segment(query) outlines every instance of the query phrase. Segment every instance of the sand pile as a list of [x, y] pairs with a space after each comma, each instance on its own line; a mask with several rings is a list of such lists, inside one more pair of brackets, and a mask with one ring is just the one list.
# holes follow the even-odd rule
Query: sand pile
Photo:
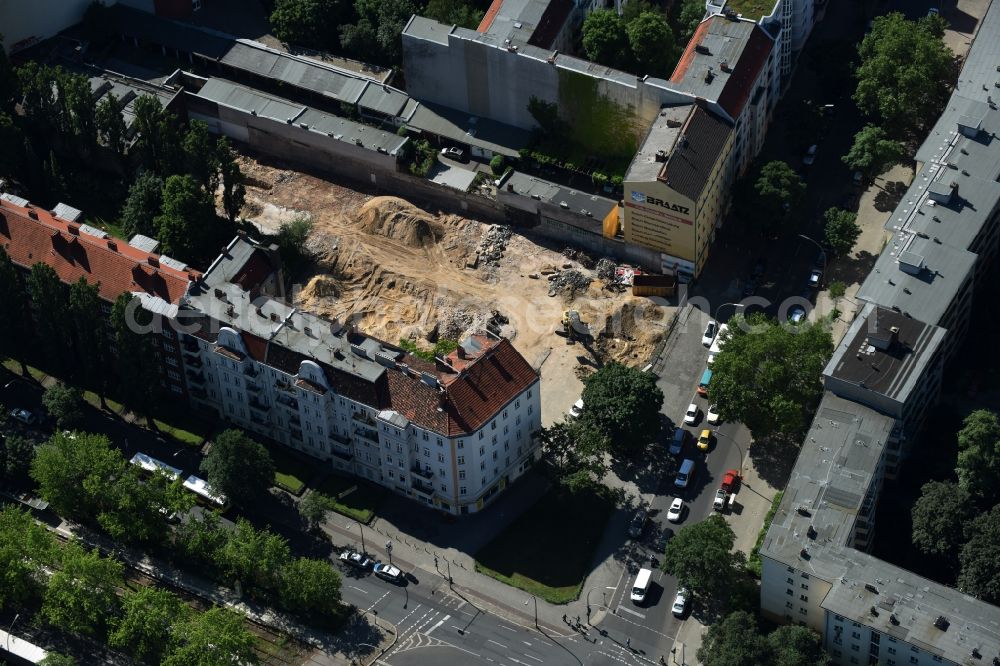
[[342, 292], [340, 284], [332, 275], [326, 274], [319, 274], [310, 279], [306, 285], [298, 295], [302, 302], [306, 304], [314, 304], [320, 300], [330, 298], [336, 298], [340, 296]]
[[409, 247], [421, 247], [435, 242], [442, 234], [432, 216], [402, 199], [394, 197], [375, 197], [364, 204], [357, 212], [355, 220], [363, 231], [395, 240]]

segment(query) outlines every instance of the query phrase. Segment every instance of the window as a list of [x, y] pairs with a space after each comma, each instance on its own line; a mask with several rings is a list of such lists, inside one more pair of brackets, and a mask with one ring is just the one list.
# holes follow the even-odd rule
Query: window
[[458, 456], [457, 459], [457, 464], [460, 465], [464, 465], [465, 461], [465, 460], [464, 456]]
[[495, 435], [493, 436], [492, 437], [492, 442], [491, 442], [493, 446], [496, 446], [498, 442], [497, 436]]
[[168, 378], [169, 377], [175, 381], [180, 380], [181, 377], [179, 373], [173, 370], [169, 369], [167, 371]]
[[860, 650], [860, 646], [857, 644], [852, 644], [851, 646], [851, 650], [857, 652]]
[[941, 662], [943, 661], [941, 656], [935, 655], [932, 656], [932, 661], [937, 662]]
[[439, 453], [438, 456], [438, 462], [442, 462], [441, 463], [445, 462], [445, 459], [443, 453]]
[[801, 576], [802, 578], [807, 580], [809, 579], [809, 575], [805, 573], [802, 573]]
[[515, 409], [517, 409], [520, 407], [520, 403], [519, 400], [516, 400], [515, 403]]
[[429, 449], [425, 447], [423, 450], [423, 456], [429, 459], [430, 453]]
[[445, 484], [441, 484], [440, 487], [441, 491], [446, 492], [447, 492], [447, 485]]
[[464, 447], [464, 440], [460, 439], [459, 439], [457, 443], [457, 448], [459, 449], [463, 449]]
[[506, 424], [503, 429], [503, 434], [508, 434], [508, 427]]
[[394, 461], [392, 456], [387, 456], [386, 459], [388, 464], [393, 464]]
[[804, 583], [800, 585], [801, 589], [806, 590], [810, 589], [808, 588], [810, 587], [806, 584]]
[[788, 596], [792, 596], [793, 595], [793, 591], [791, 589], [787, 589], [786, 592], [786, 593]]
[[800, 600], [804, 602], [808, 602], [808, 597], [805, 595], [800, 595]]
[[805, 608], [801, 608], [800, 607], [799, 612], [802, 615], [806, 615], [807, 613], [807, 609]]
[[498, 456], [498, 452], [494, 450], [492, 454], [493, 460], [497, 460]]
[[479, 432], [479, 439], [483, 439], [484, 437], [484, 433], [481, 429]]
[[507, 410], [503, 410], [502, 414], [502, 418], [504, 419], [507, 419], [508, 415]]
[[480, 446], [479, 453], [481, 456], [485, 455], [485, 446]]
[[496, 428], [496, 422], [495, 420], [491, 422], [491, 430], [495, 430]]
[[787, 602], [786, 603], [786, 608], [793, 608], [793, 602], [789, 601]]
[[466, 477], [466, 473], [464, 470], [460, 470], [458, 474], [459, 481], [460, 480], [464, 480]]
[[484, 471], [485, 469], [485, 461], [482, 461], [480, 465], [480, 469]]
[[861, 637], [860, 633], [858, 632], [852, 632], [852, 637], [855, 639], [860, 639]]
[[913, 664], [918, 664], [919, 662], [918, 658], [914, 656], [911, 656], [910, 659], [910, 663]]
[[437, 438], [437, 445], [439, 446], [443, 446], [443, 442], [442, 438], [438, 437]]
[[465, 486], [461, 486], [460, 489], [460, 495], [466, 495], [467, 490]]
[[787, 580], [787, 584], [792, 585], [794, 582], [795, 581], [791, 578], [788, 578]]
[[527, 395], [528, 398], [531, 398], [532, 396], [532, 390], [528, 390]]

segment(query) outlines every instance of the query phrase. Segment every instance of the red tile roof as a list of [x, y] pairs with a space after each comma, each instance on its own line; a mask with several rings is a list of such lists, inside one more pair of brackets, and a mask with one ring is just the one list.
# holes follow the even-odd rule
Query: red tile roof
[[483, 33], [487, 32], [498, 14], [503, 3], [503, 0], [493, 0], [477, 29], [478, 32]]
[[13, 262], [26, 268], [40, 262], [45, 263], [52, 267], [62, 281], [68, 284], [78, 281], [82, 276], [89, 283], [99, 283], [99, 293], [102, 298], [112, 302], [121, 294], [127, 292], [144, 292], [176, 304], [187, 289], [189, 280], [201, 275], [194, 270], [180, 271], [160, 264], [158, 256], [128, 245], [126, 241], [115, 238], [102, 239], [80, 232], [79, 225], [63, 220], [42, 209], [32, 206], [22, 207], [0, 198], [0, 241]]

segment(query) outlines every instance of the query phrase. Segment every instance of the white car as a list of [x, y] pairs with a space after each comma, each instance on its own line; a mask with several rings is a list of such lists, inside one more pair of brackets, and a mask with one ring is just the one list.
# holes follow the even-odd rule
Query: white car
[[801, 306], [795, 305], [788, 310], [788, 321], [792, 324], [798, 324], [805, 320], [807, 314], [805, 309]]
[[37, 416], [29, 410], [24, 408], [15, 408], [10, 411], [10, 416], [19, 421], [27, 425], [34, 425], [38, 420]]
[[819, 288], [822, 276], [822, 269], [814, 268], [810, 273], [808, 280], [808, 286], [814, 289]]
[[668, 511], [667, 516], [669, 522], [676, 523], [680, 522], [683, 514], [684, 506], [683, 500], [680, 498], [675, 498], [672, 502]]
[[713, 320], [710, 320], [707, 325], [702, 337], [702, 345], [710, 348], [714, 341], [718, 329], [717, 322]]
[[688, 408], [685, 414], [684, 419], [684, 423], [687, 425], [695, 425], [697, 422], [700, 414], [700, 410], [696, 404], [691, 403]]
[[804, 157], [803, 158], [803, 164], [807, 166], [811, 166], [815, 161], [818, 146], [815, 144], [808, 148]]
[[720, 421], [720, 415], [718, 409], [716, 405], [710, 405], [707, 411], [706, 418], [708, 423], [713, 425], [717, 425]]
[[683, 587], [678, 589], [675, 599], [672, 606], [672, 612], [674, 616], [679, 617], [683, 616], [686, 610], [688, 601], [688, 591]]
[[393, 566], [379, 562], [375, 564], [373, 570], [375, 575], [388, 581], [393, 582], [399, 582], [404, 578], [401, 570]]
[[569, 411], [570, 416], [574, 418], [579, 417], [582, 411], [584, 404], [582, 397], [574, 403], [571, 407]]

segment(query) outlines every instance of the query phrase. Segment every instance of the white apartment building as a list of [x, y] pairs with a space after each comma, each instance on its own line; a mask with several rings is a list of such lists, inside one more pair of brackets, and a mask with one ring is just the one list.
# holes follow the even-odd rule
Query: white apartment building
[[182, 337], [184, 368], [192, 404], [248, 430], [326, 462], [334, 470], [364, 478], [443, 511], [461, 515], [479, 510], [532, 465], [538, 451], [532, 436], [540, 427], [539, 376], [507, 340], [488, 335], [472, 335], [448, 356], [431, 363], [337, 323], [301, 311], [269, 296], [263, 286], [275, 270], [268, 250], [238, 236], [197, 282], [192, 283], [177, 312], [177, 324], [187, 332]]

